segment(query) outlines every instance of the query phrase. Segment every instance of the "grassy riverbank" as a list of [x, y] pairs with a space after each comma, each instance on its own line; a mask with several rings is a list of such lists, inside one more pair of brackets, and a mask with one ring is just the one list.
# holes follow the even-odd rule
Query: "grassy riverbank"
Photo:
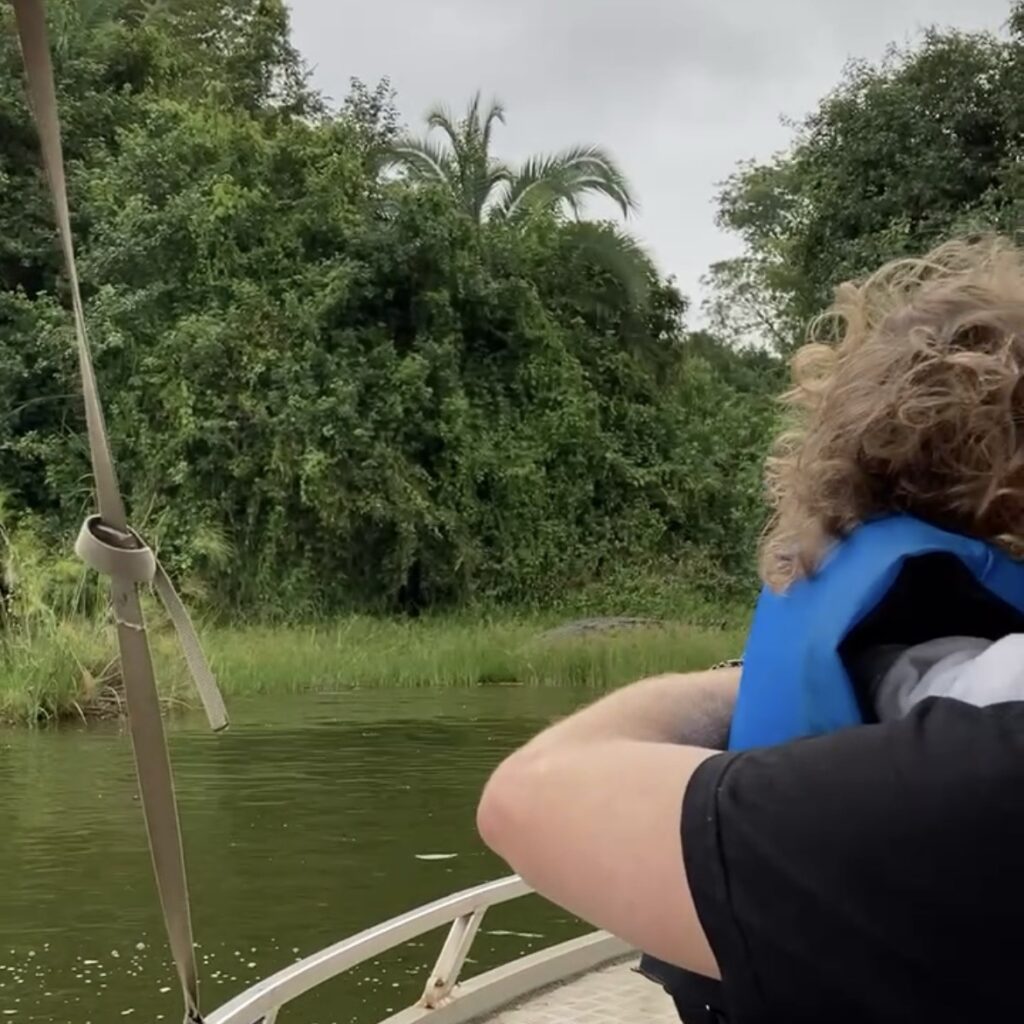
[[[696, 669], [739, 653], [743, 631], [737, 627], [701, 627], [673, 621], [606, 631], [551, 631], [556, 622], [540, 617], [428, 618], [412, 621], [351, 617], [327, 625], [281, 627], [256, 626], [203, 628], [203, 642], [226, 695], [320, 692], [352, 687], [466, 686], [496, 684], [613, 686], [660, 671]], [[0, 721], [27, 723], [117, 711], [116, 671], [111, 630], [81, 621], [68, 621], [22, 639], [8, 648], [0, 668]], [[182, 671], [173, 635], [159, 623], [153, 631], [156, 662], [164, 694], [172, 704], [191, 704], [193, 696]]]

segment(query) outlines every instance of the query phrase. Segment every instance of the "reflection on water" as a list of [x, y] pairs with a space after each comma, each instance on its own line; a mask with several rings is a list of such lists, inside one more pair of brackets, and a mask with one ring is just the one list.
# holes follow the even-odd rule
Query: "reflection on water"
[[[192, 890], [205, 1007], [212, 1008], [255, 980], [354, 931], [451, 891], [499, 876], [505, 868], [478, 843], [473, 824], [474, 801], [488, 771], [503, 754], [552, 717], [577, 706], [584, 694], [565, 690], [506, 687], [469, 690], [358, 691], [327, 697], [262, 698], [233, 706], [233, 729], [220, 737], [208, 734], [198, 718], [174, 724], [172, 746]], [[178, 1021], [179, 998], [159, 919], [127, 737], [115, 726], [36, 733], [0, 732], [0, 1021], [55, 1024], [107, 1024], [112, 1021]], [[418, 997], [442, 937], [430, 936], [378, 962], [368, 963], [290, 1009], [288, 1024], [366, 1024]], [[575, 933], [579, 925], [533, 898], [491, 911], [475, 945], [468, 973]]]

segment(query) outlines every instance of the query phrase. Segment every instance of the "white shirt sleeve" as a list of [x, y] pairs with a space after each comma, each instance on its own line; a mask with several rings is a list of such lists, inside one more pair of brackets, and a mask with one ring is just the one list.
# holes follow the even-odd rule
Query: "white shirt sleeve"
[[875, 693], [875, 710], [882, 721], [903, 717], [915, 704], [930, 697], [952, 698], [977, 706], [1024, 700], [1024, 634], [1012, 634], [996, 642], [970, 637], [947, 637], [909, 648], [898, 657], [881, 681]]

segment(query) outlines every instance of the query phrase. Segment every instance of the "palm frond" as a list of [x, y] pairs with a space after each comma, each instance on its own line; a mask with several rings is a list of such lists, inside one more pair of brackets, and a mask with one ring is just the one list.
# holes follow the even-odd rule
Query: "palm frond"
[[391, 167], [402, 169], [411, 180], [435, 182], [451, 186], [453, 182], [453, 165], [452, 156], [449, 151], [427, 139], [404, 138], [399, 140], [386, 150], [381, 159], [381, 170]]
[[565, 186], [579, 196], [587, 194], [600, 194], [613, 201], [620, 209], [625, 218], [638, 209], [638, 204], [627, 178], [611, 155], [601, 147], [590, 145], [572, 147], [552, 156], [551, 162], [563, 178]]
[[[463, 116], [458, 119], [448, 106], [438, 105], [427, 111], [428, 138], [400, 140], [386, 156], [384, 166], [401, 166], [412, 180], [442, 182], [450, 188], [463, 210], [480, 221], [486, 217], [512, 219], [537, 209], [566, 212], [579, 219], [583, 202], [588, 196], [599, 195], [613, 201], [625, 218], [638, 207], [629, 182], [612, 157], [602, 148], [592, 145], [577, 145], [556, 153], [529, 158], [516, 172], [490, 154], [495, 125], [505, 123], [505, 108], [497, 98], [485, 105], [479, 90], [470, 98]], [[429, 139], [429, 132], [442, 132], [445, 141], [440, 146]]]
[[536, 207], [553, 208], [564, 205], [577, 217], [583, 199], [590, 194], [603, 195], [615, 202], [625, 217], [638, 208], [628, 181], [612, 158], [601, 148], [594, 146], [575, 146], [556, 154], [539, 156], [526, 160], [512, 182], [497, 215], [511, 218]]
[[500, 215], [511, 218], [530, 210], [543, 209], [554, 209], [564, 203], [574, 214], [578, 212], [581, 195], [577, 192], [573, 177], [555, 156], [536, 156], [525, 161], [511, 181]]
[[424, 117], [429, 131], [438, 130], [444, 133], [453, 149], [457, 150], [461, 140], [462, 128], [460, 124], [449, 107], [444, 104], [437, 104], [429, 109]]
[[476, 177], [468, 191], [472, 198], [470, 213], [478, 221], [483, 221], [493, 206], [495, 193], [507, 186], [514, 176], [513, 172], [507, 164], [499, 161], [489, 161], [478, 169]]
[[437, 104], [428, 110], [425, 119], [429, 131], [442, 131], [455, 157], [455, 167], [461, 170], [470, 160], [469, 151], [472, 147], [471, 126], [475, 119], [474, 104], [478, 103], [479, 92], [471, 101], [465, 115], [461, 120], [457, 119], [450, 107], [445, 104]]
[[490, 202], [494, 189], [509, 178], [509, 173], [504, 165], [494, 162], [490, 153], [493, 125], [504, 122], [504, 107], [496, 99], [483, 109], [481, 92], [477, 91], [471, 98], [461, 119], [457, 120], [448, 107], [438, 105], [426, 114], [429, 130], [438, 130], [444, 133], [454, 157], [449, 166], [451, 183], [461, 204], [470, 216], [480, 219]]
[[[486, 111], [482, 112], [483, 100], [479, 89], [470, 99], [462, 120], [458, 124], [459, 133], [469, 140], [477, 140], [485, 146], [489, 145], [493, 128], [496, 123], [504, 124], [506, 111], [503, 102], [493, 97], [487, 106]], [[433, 108], [433, 112], [440, 112], [451, 121], [451, 116], [446, 108]]]
[[482, 149], [489, 155], [494, 126], [498, 124], [504, 125], [506, 122], [504, 105], [499, 99], [493, 99], [482, 122], [481, 141]]
[[532, 209], [555, 207], [564, 196], [555, 187], [545, 158], [530, 158], [510, 177], [505, 194], [495, 208], [495, 215], [504, 219], [512, 219]]
[[467, 167], [471, 160], [470, 148], [467, 144], [465, 122], [458, 122], [448, 105], [438, 104], [427, 111], [426, 118], [428, 132], [439, 131], [443, 133], [451, 155], [446, 162], [446, 172], [443, 179], [464, 207], [471, 206], [466, 187]]

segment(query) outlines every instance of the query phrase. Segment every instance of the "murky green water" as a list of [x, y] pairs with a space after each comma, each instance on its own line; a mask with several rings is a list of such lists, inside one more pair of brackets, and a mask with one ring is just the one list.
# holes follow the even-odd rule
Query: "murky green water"
[[[192, 888], [206, 1009], [211, 1009], [259, 978], [354, 931], [434, 898], [505, 873], [505, 868], [482, 848], [474, 832], [473, 809], [482, 782], [499, 757], [546, 721], [582, 702], [582, 693], [511, 687], [473, 690], [369, 692], [235, 702], [230, 733], [210, 736], [199, 719], [174, 723], [172, 745]], [[127, 737], [115, 726], [36, 733], [0, 732], [0, 1021], [16, 1024], [99, 1024], [180, 1020], [179, 996], [163, 943]], [[417, 998], [442, 939], [436, 934], [378, 963], [367, 964], [282, 1012], [281, 1024], [367, 1024]], [[492, 910], [474, 947], [468, 973], [576, 933], [579, 925], [533, 898]], [[419, 859], [428, 854], [455, 854], [445, 859]]]

